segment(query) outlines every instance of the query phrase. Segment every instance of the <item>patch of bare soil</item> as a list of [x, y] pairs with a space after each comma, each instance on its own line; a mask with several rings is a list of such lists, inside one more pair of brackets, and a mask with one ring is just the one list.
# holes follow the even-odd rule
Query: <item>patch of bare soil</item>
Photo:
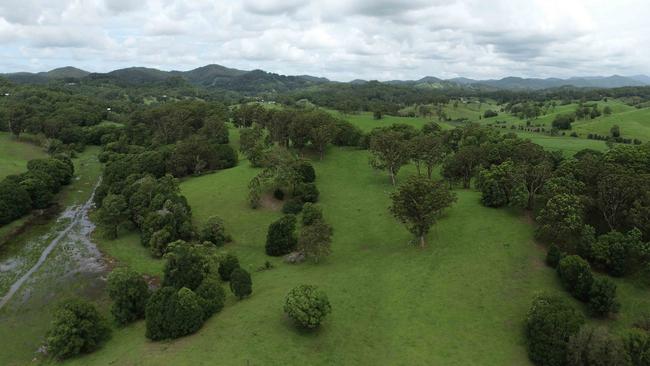
[[265, 193], [267, 194], [263, 194], [260, 198], [260, 205], [262, 208], [274, 211], [280, 211], [282, 207], [283, 203], [284, 202], [276, 199], [275, 199], [271, 193]]

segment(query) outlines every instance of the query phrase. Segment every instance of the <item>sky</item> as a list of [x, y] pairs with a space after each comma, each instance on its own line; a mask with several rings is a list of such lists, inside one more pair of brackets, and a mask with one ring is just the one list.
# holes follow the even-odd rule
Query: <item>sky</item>
[[259, 69], [289, 75], [308, 74], [343, 81], [358, 79], [418, 79], [425, 76], [451, 78], [459, 76], [482, 79], [510, 76], [533, 77], [555, 77], [650, 74], [650, 1], [646, 0], [372, 0], [240, 0], [0, 0], [0, 72], [44, 71], [63, 66], [74, 66], [93, 72], [103, 72], [131, 66], [155, 67], [164, 70], [188, 70], [212, 63], [245, 70]]

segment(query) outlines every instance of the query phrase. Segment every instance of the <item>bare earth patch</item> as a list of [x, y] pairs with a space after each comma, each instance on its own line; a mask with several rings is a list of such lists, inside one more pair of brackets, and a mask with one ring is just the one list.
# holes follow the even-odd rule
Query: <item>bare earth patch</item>
[[275, 199], [271, 193], [266, 193], [268, 194], [263, 194], [260, 198], [260, 206], [263, 208], [273, 211], [280, 211], [282, 207], [283, 203], [283, 201], [282, 201]]

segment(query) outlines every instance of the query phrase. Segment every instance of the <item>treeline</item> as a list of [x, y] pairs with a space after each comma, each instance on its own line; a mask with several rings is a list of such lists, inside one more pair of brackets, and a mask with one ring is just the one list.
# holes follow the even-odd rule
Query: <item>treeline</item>
[[0, 183], [0, 226], [9, 223], [27, 214], [33, 209], [44, 209], [51, 205], [54, 195], [65, 185], [69, 184], [74, 173], [74, 165], [68, 156], [62, 155], [57, 155], [52, 158], [30, 160], [27, 165], [27, 172], [17, 175], [6, 176]]

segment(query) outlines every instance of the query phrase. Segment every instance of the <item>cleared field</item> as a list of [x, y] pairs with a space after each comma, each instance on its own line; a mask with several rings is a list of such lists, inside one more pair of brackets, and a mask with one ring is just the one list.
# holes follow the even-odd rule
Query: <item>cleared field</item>
[[0, 132], [0, 180], [9, 175], [25, 172], [27, 170], [26, 165], [29, 160], [33, 159], [46, 157], [46, 153], [41, 148], [31, 144], [17, 140], [7, 132]]
[[336, 116], [344, 119], [356, 125], [365, 132], [368, 132], [377, 127], [385, 127], [394, 124], [405, 124], [420, 128], [425, 124], [432, 121], [438, 123], [442, 128], [447, 129], [453, 128], [448, 123], [440, 122], [434, 117], [429, 118], [419, 117], [404, 117], [385, 115], [379, 120], [374, 119], [372, 113], [368, 112], [361, 112], [354, 114], [343, 114], [337, 111], [327, 110], [331, 113]]
[[615, 113], [607, 117], [603, 116], [592, 120], [582, 121], [574, 123], [573, 129], [582, 135], [586, 135], [591, 133], [608, 136], [613, 125], [619, 125], [622, 137], [632, 139], [636, 138], [645, 142], [650, 141], [650, 108], [643, 109], [632, 109], [619, 113]]

